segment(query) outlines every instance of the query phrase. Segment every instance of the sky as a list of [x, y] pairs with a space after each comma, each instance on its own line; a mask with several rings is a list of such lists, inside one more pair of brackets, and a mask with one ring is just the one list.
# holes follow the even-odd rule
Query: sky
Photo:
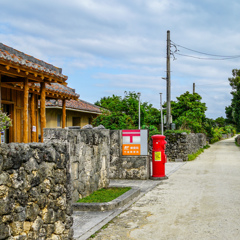
[[[208, 118], [225, 117], [225, 107], [231, 104], [231, 89], [228, 80], [232, 75], [232, 69], [240, 69], [240, 58], [220, 60], [220, 57], [200, 54], [199, 52], [222, 56], [233, 56], [240, 55], [240, 23], [239, 19], [240, 5], [239, 0], [203, 0], [199, 1], [181, 0], [60, 0], [43, 0], [39, 1], [27, 0], [10, 0], [1, 2], [0, 27], [0, 42], [63, 69], [62, 73], [68, 76], [68, 86], [75, 89], [81, 99], [93, 103], [105, 96], [119, 95], [124, 97], [124, 92], [133, 91], [141, 93], [141, 101], [150, 103], [156, 108], [160, 109], [160, 97], [159, 93], [163, 93], [163, 101], [166, 101], [166, 80], [162, 79], [166, 77], [166, 46], [167, 30], [169, 30], [172, 43], [171, 51], [178, 50], [171, 58], [171, 99], [176, 101], [176, 97], [188, 91], [192, 94], [194, 82], [196, 86], [196, 92], [202, 96], [202, 102], [205, 102], [208, 109], [206, 113]], [[193, 52], [187, 49], [198, 51]], [[187, 57], [193, 56], [198, 58]]]

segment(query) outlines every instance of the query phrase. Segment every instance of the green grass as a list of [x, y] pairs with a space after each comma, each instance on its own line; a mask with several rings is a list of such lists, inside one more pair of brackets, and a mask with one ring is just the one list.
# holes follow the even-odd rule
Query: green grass
[[86, 203], [98, 203], [109, 202], [115, 199], [120, 196], [132, 188], [130, 187], [123, 187], [125, 188], [117, 187], [111, 187], [109, 188], [103, 188], [98, 190], [94, 192], [88, 196], [84, 198], [78, 200], [77, 202]]
[[192, 161], [196, 159], [197, 155], [198, 156], [203, 152], [205, 151], [203, 150], [210, 148], [210, 147], [211, 146], [208, 145], [204, 146], [205, 147], [199, 149], [196, 153], [192, 154], [189, 154], [188, 157], [188, 161]]
[[105, 225], [99, 230], [89, 237], [89, 239], [91, 239], [97, 236], [98, 233], [102, 230], [106, 229], [109, 225], [109, 224], [113, 222], [111, 221], [109, 222]]

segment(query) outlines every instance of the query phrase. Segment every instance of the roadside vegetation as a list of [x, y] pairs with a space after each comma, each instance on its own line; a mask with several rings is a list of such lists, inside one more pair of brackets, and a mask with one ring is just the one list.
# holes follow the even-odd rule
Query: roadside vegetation
[[109, 224], [113, 222], [111, 221], [106, 224], [99, 230], [89, 237], [89, 239], [91, 239], [97, 236], [98, 233], [102, 230], [106, 229], [109, 225]]
[[240, 135], [238, 135], [235, 139], [235, 145], [239, 147], [240, 147]]
[[199, 149], [196, 153], [192, 154], [189, 154], [188, 157], [188, 161], [192, 161], [196, 159], [203, 151], [204, 153], [204, 150], [210, 148], [210, 147], [211, 146], [208, 145], [204, 146], [205, 147]]
[[164, 133], [165, 136], [168, 136], [173, 133], [183, 133], [184, 132], [188, 134], [192, 132], [191, 131], [187, 129], [183, 129], [179, 130], [166, 130]]
[[84, 198], [78, 200], [77, 202], [86, 203], [98, 203], [109, 202], [115, 199], [131, 189], [131, 187], [111, 187], [107, 188], [103, 188], [98, 190], [94, 192], [88, 196]]
[[[202, 97], [197, 93], [192, 94], [187, 91], [175, 99], [177, 101], [171, 101], [171, 112], [176, 128], [175, 130], [168, 130], [164, 131], [164, 135], [168, 135], [172, 133], [179, 133], [183, 132], [190, 133], [205, 133], [210, 144], [221, 140], [223, 134], [236, 134], [236, 128], [240, 128], [240, 82], [240, 76], [239, 78], [240, 71], [234, 71], [234, 76], [238, 74], [235, 80], [229, 79], [230, 83], [234, 90], [231, 93], [234, 97], [232, 105], [226, 108], [226, 112], [227, 118], [219, 117], [214, 120], [206, 117], [205, 113], [207, 109], [206, 104], [202, 102]], [[101, 124], [108, 129], [116, 130], [119, 129], [138, 129], [138, 95], [134, 92], [125, 92], [124, 97], [114, 95], [108, 97], [104, 97], [95, 103], [102, 108], [103, 113], [93, 120], [93, 125], [97, 126]], [[161, 115], [160, 110], [155, 108], [147, 102], [141, 102], [140, 106], [141, 118], [141, 129], [148, 129], [150, 137], [156, 134], [161, 134], [160, 128], [161, 120]], [[166, 102], [163, 105], [163, 115], [166, 115]], [[237, 106], [236, 93], [239, 97], [239, 103]], [[235, 90], [238, 85], [239, 91]], [[239, 107], [239, 116], [237, 113]], [[236, 83], [234, 86], [232, 82]]]
[[[97, 126], [101, 124], [106, 128], [114, 130], [121, 129], [138, 129], [138, 108], [139, 104], [138, 97], [137, 93], [133, 92], [126, 92], [123, 98], [120, 96], [115, 96], [103, 97], [94, 104], [102, 108], [103, 113], [93, 120], [93, 125]], [[149, 129], [150, 135], [160, 134], [159, 130], [161, 115], [159, 110], [155, 108], [150, 104], [146, 102], [141, 102], [140, 110], [141, 120], [141, 129]]]
[[240, 132], [240, 70], [238, 69], [233, 69], [232, 72], [232, 77], [228, 79], [231, 87], [232, 87], [231, 95], [232, 95], [231, 105], [226, 107], [225, 110], [227, 118], [226, 120], [228, 124], [231, 124], [236, 126], [237, 133], [238, 132]]

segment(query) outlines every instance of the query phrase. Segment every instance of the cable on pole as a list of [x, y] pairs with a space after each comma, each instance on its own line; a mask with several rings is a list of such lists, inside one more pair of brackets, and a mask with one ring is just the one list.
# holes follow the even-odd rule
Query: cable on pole
[[[171, 55], [172, 55], [174, 59], [172, 60], [176, 60], [175, 54], [178, 55], [193, 58], [201, 60], [226, 60], [240, 58], [240, 55], [232, 55], [226, 56], [222, 55], [214, 54], [203, 52], [186, 47], [183, 46], [175, 43], [172, 40], [171, 43], [171, 47], [174, 47], [174, 49], [175, 50], [171, 51]], [[215, 58], [206, 57], [202, 57], [190, 55], [189, 54], [179, 53], [180, 52], [179, 48], [182, 48], [187, 50], [190, 51], [200, 54], [210, 56]]]

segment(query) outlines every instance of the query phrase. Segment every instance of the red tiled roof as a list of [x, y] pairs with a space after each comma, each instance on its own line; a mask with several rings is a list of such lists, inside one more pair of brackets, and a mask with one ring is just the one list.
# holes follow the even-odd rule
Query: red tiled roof
[[[46, 90], [53, 93], [57, 93], [69, 96], [70, 97], [79, 98], [80, 95], [74, 92], [76, 91], [73, 89], [58, 83], [52, 83], [51, 85], [47, 84], [46, 85]], [[40, 89], [40, 84], [38, 83], [32, 83], [30, 87], [31, 87], [35, 88]]]
[[[102, 113], [99, 107], [95, 105], [79, 99], [77, 100], [66, 100], [66, 108], [67, 108], [85, 111], [88, 112], [93, 112], [97, 114], [101, 114]], [[62, 100], [46, 100], [46, 107], [62, 107]]]
[[4, 60], [4, 61], [13, 63], [14, 64], [19, 65], [30, 68], [34, 70], [42, 72], [46, 74], [54, 76], [59, 78], [63, 78], [65, 81], [68, 77], [62, 74], [62, 69], [56, 67], [41, 60], [35, 58], [31, 56], [12, 48], [1, 43], [0, 44], [0, 60]]

